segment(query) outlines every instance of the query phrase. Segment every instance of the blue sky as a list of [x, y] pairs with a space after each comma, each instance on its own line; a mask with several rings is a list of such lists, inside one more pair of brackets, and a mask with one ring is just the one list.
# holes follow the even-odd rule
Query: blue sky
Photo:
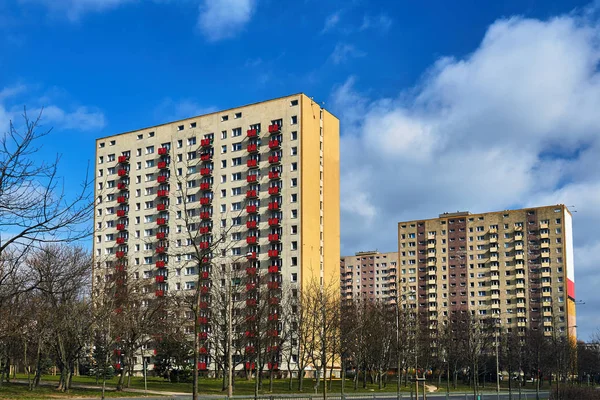
[[61, 172], [70, 185], [82, 178], [85, 164], [93, 163], [95, 138], [206, 112], [298, 92], [308, 93], [340, 117], [342, 125], [342, 249], [345, 254], [367, 249], [395, 250], [395, 221], [434, 217], [441, 212], [467, 209], [474, 212], [559, 203], [575, 206], [576, 277], [578, 298], [587, 303], [578, 309], [579, 333], [586, 339], [600, 326], [600, 298], [594, 294], [600, 282], [595, 255], [600, 253], [600, 235], [595, 231], [600, 221], [599, 200], [600, 103], [598, 2], [547, 0], [479, 1], [420, 1], [314, 0], [294, 1], [252, 0], [6, 0], [0, 2], [0, 125], [5, 131], [10, 118], [16, 120], [25, 104], [32, 114], [44, 106], [43, 124], [54, 131], [45, 141], [42, 156], [62, 154]]

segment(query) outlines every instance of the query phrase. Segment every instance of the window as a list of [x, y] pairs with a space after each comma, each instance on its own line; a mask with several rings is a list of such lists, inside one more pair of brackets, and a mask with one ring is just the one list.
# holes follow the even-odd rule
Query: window
[[238, 137], [242, 135], [242, 132], [241, 127], [236, 128], [232, 129], [232, 137]]
[[297, 131], [292, 131], [291, 134], [291, 140], [297, 140]]
[[226, 175], [221, 175], [221, 183], [225, 183], [226, 181]]
[[242, 143], [240, 142], [236, 142], [238, 143], [233, 143], [232, 146], [232, 151], [241, 151], [242, 149]]
[[154, 146], [147, 146], [146, 149], [146, 154], [153, 154], [154, 152]]
[[232, 218], [232, 224], [233, 226], [240, 225], [242, 224], [241, 217], [234, 217], [236, 218]]
[[188, 138], [187, 142], [188, 146], [195, 145], [196, 145], [196, 137], [190, 137], [192, 138]]
[[227, 147], [226, 145], [222, 145], [221, 148], [221, 153], [224, 154], [227, 152]]
[[182, 131], [184, 129], [184, 125], [179, 125], [177, 128], [178, 131]]
[[234, 118], [237, 119], [242, 117], [242, 112], [238, 112], [234, 114]]
[[292, 162], [291, 165], [291, 171], [296, 171], [297, 169], [297, 162]]
[[190, 124], [190, 128], [196, 128], [197, 124], [196, 122], [191, 122]]
[[222, 160], [221, 163], [221, 168], [226, 168], [227, 164], [227, 161], [226, 160]]
[[291, 100], [290, 102], [290, 106], [296, 106], [298, 105], [298, 101], [296, 98], [295, 100]]
[[292, 147], [291, 150], [291, 155], [293, 156], [297, 155], [297, 147]]
[[236, 203], [232, 203], [231, 207], [232, 211], [238, 211], [242, 209], [242, 207], [241, 202], [234, 202]]
[[237, 166], [242, 165], [242, 159], [241, 157], [237, 157], [232, 159], [232, 164], [233, 166]]
[[296, 187], [297, 185], [297, 178], [292, 178], [291, 181], [291, 187]]
[[221, 122], [228, 121], [228, 115], [224, 115], [222, 116], [221, 117]]
[[297, 209], [293, 209], [292, 211], [291, 209], [291, 217], [292, 219], [296, 219], [298, 215], [298, 211]]
[[242, 189], [241, 187], [237, 187], [232, 189], [232, 196], [234, 196], [241, 195], [242, 193]]
[[232, 181], [238, 181], [242, 179], [242, 175], [241, 172], [236, 172], [238, 173], [233, 173], [232, 176]]
[[293, 194], [291, 194], [291, 202], [297, 202], [297, 194], [295, 193]]
[[291, 123], [292, 125], [297, 124], [297, 116], [292, 116], [291, 119]]

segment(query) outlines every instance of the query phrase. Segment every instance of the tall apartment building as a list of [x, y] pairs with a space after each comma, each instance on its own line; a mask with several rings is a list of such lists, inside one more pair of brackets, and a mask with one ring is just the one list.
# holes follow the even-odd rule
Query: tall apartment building
[[398, 254], [401, 279], [400, 296], [417, 310], [422, 322], [434, 327], [442, 318], [461, 312], [471, 312], [479, 317], [492, 316], [501, 320], [503, 325], [509, 329], [539, 329], [550, 335], [554, 330], [576, 337], [572, 225], [572, 216], [565, 205], [551, 206], [475, 214], [467, 212], [445, 213], [434, 219], [399, 222], [398, 227]]
[[[208, 281], [211, 268], [233, 260], [244, 259], [246, 273], [253, 276], [262, 271], [267, 280], [269, 295], [275, 306], [283, 284], [301, 288], [316, 279], [326, 284], [339, 282], [337, 265], [340, 255], [339, 120], [303, 93], [284, 97], [102, 138], [96, 141], [96, 194], [94, 254], [96, 259], [93, 274], [97, 281], [123, 270], [153, 286], [150, 295], [160, 297], [171, 291], [183, 291], [194, 288], [199, 276]], [[223, 231], [227, 232], [226, 249], [202, 258], [200, 265], [192, 265], [186, 255], [186, 249], [193, 251], [193, 244], [207, 250]], [[203, 307], [208, 307], [210, 285], [207, 281], [203, 286]], [[248, 308], [252, 309], [253, 287], [249, 284], [246, 295]], [[185, 229], [198, 230], [197, 243], [192, 243]], [[202, 331], [209, 333], [208, 320], [204, 317]]]
[[388, 303], [395, 303], [397, 297], [398, 271], [397, 266], [398, 256], [398, 252], [381, 253], [377, 251], [367, 251], [363, 252], [358, 252], [353, 256], [344, 256], [340, 258], [340, 282], [341, 296], [342, 300], [350, 300], [354, 299], [383, 302]]

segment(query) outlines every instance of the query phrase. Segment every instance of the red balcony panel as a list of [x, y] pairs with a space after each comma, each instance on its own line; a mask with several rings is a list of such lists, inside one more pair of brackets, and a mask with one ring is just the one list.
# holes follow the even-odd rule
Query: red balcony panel
[[274, 258], [278, 257], [279, 255], [279, 251], [277, 250], [269, 250], [268, 252], [268, 256]]
[[248, 221], [247, 220], [246, 225], [248, 229], [253, 229], [257, 227], [257, 221]]
[[157, 192], [157, 196], [160, 197], [165, 197], [169, 195], [169, 191], [167, 190], [158, 190]]
[[168, 148], [164, 147], [159, 147], [157, 153], [158, 151], [158, 155], [167, 155], [168, 153]]
[[199, 243], [199, 246], [201, 250], [203, 250], [208, 249], [210, 245], [208, 241], [203, 241]]
[[204, 234], [208, 234], [210, 231], [210, 227], [206, 226], [202, 227], [199, 228], [199, 232], [202, 236]]
[[198, 323], [200, 324], [204, 324], [204, 325], [208, 324], [208, 318], [206, 317], [198, 317]]
[[269, 218], [268, 221], [269, 226], [278, 226], [279, 224], [279, 218]]
[[268, 319], [270, 321], [277, 321], [278, 319], [278, 314], [269, 314]]
[[160, 183], [166, 183], [167, 181], [167, 176], [165, 175], [159, 175], [157, 178], [157, 182]]
[[116, 212], [117, 217], [125, 217], [126, 213], [126, 210], [117, 210], [117, 214]]
[[166, 204], [162, 203], [158, 203], [160, 204], [157, 204], [157, 211], [165, 211], [166, 209]]
[[115, 253], [117, 258], [124, 258], [126, 255], [127, 254], [123, 251], [118, 251]]
[[252, 322], [256, 321], [256, 315], [248, 315], [245, 317], [245, 321], [248, 322]]
[[255, 236], [248, 236], [246, 239], [247, 243], [250, 244], [256, 244], [257, 242], [257, 237]]
[[247, 283], [246, 286], [246, 290], [252, 290], [256, 288], [256, 284], [254, 283]]
[[116, 229], [119, 231], [124, 231], [126, 228], [125, 224], [124, 224], [121, 223], [116, 225]]
[[251, 253], [247, 254], [247, 259], [256, 259], [257, 257], [256, 252], [249, 252]]
[[268, 364], [268, 369], [271, 370], [276, 370], [280, 369], [278, 367], [278, 363], [274, 363], [270, 362]]
[[200, 218], [204, 220], [212, 218], [211, 217], [210, 212], [206, 212], [207, 211], [203, 212], [200, 212]]
[[200, 354], [204, 355], [208, 353], [208, 351], [206, 347], [201, 347], [199, 350], [199, 354]]
[[116, 239], [116, 243], [119, 244], [124, 244], [125, 242], [125, 238], [123, 237], [117, 237]]
[[119, 182], [117, 185], [118, 190], [127, 190], [127, 184], [123, 182]]
[[251, 362], [246, 362], [245, 365], [245, 369], [248, 370], [254, 370], [255, 368], [255, 363]]
[[247, 299], [246, 301], [246, 305], [249, 306], [255, 306], [257, 303], [256, 299]]
[[204, 279], [208, 279], [209, 277], [209, 272], [207, 271], [203, 271], [201, 274], [201, 278]]
[[120, 363], [115, 363], [114, 365], [114, 369], [118, 371], [120, 371], [122, 368]]
[[280, 126], [277, 124], [271, 124], [273, 125], [269, 125], [268, 129], [269, 133], [276, 133], [280, 131]]
[[124, 272], [125, 270], [125, 265], [119, 264], [115, 266], [115, 271], [118, 272]]
[[165, 252], [166, 248], [163, 246], [158, 246], [160, 247], [156, 247], [156, 249], [155, 249], [157, 254], [163, 254]]
[[119, 177], [127, 176], [128, 172], [126, 169], [118, 169], [117, 173]]
[[201, 294], [208, 294], [210, 289], [210, 287], [208, 286], [201, 286], [200, 289]]
[[117, 199], [117, 203], [122, 204], [127, 202], [127, 197], [125, 196], [118, 196]]
[[279, 289], [279, 282], [267, 282], [267, 285], [268, 289]]
[[155, 281], [158, 283], [163, 283], [165, 280], [165, 276], [161, 275], [157, 275], [156, 277], [155, 275]]
[[201, 146], [203, 147], [207, 147], [211, 146], [212, 142], [211, 144], [211, 139], [201, 139]]
[[156, 290], [155, 295], [157, 297], [163, 297], [164, 295], [164, 290]]
[[268, 194], [271, 195], [278, 195], [279, 193], [279, 187], [269, 187], [268, 190]]
[[253, 198], [257, 197], [257, 191], [255, 190], [248, 190], [246, 194], [246, 197], [249, 198]]
[[166, 169], [167, 167], [167, 162], [165, 161], [161, 161], [157, 163], [157, 167], [160, 169]]
[[250, 129], [248, 130], [247, 131], [247, 136], [248, 138], [252, 138], [257, 137], [258, 133], [259, 132], [255, 129]]
[[256, 205], [250, 205], [246, 207], [246, 212], [249, 213], [255, 213], [257, 212], [257, 208]]
[[211, 186], [210, 183], [205, 182], [200, 184], [200, 189], [206, 191], [207, 191], [211, 190]]
[[198, 370], [201, 371], [206, 371], [207, 369], [207, 363], [205, 362], [199, 362], [198, 365]]
[[208, 309], [208, 302], [199, 302], [198, 304], [200, 309]]
[[254, 267], [247, 267], [246, 269], [246, 273], [249, 275], [255, 275], [257, 271], [258, 270]]
[[279, 235], [277, 234], [269, 234], [268, 236], [268, 240], [272, 242], [276, 242], [279, 241]]
[[277, 171], [270, 171], [268, 175], [269, 179], [273, 180], [275, 179], [279, 179], [279, 172]]
[[200, 332], [198, 335], [199, 338], [202, 339], [207, 339], [208, 337], [208, 332]]
[[166, 237], [166, 232], [159, 232], [156, 234], [156, 238], [159, 239], [165, 239]]
[[201, 261], [204, 264], [208, 264], [210, 261], [208, 257], [203, 257]]
[[279, 203], [277, 202], [270, 202], [268, 205], [268, 209], [271, 210], [279, 210]]
[[[246, 346], [245, 348], [245, 352], [248, 354], [254, 354], [255, 350], [254, 346]], [[248, 364], [250, 363], [245, 363]]]
[[274, 164], [279, 163], [279, 157], [277, 156], [269, 156], [268, 161], [270, 164]]
[[256, 182], [257, 180], [257, 175], [247, 175], [247, 182], [252, 183], [252, 182]]
[[125, 163], [129, 161], [129, 157], [125, 155], [123, 155], [118, 157], [118, 162], [121, 163]]
[[252, 168], [257, 167], [258, 163], [256, 159], [249, 159], [251, 160], [247, 160], [247, 166], [248, 168]]
[[156, 221], [157, 225], [165, 225], [166, 223], [166, 219], [164, 218], [157, 218]]
[[206, 205], [210, 204], [211, 200], [211, 198], [209, 197], [201, 197], [200, 200], [200, 204], [202, 205]]
[[279, 267], [276, 265], [272, 265], [268, 267], [268, 273], [276, 274], [279, 273]]
[[207, 176], [211, 175], [212, 171], [210, 168], [201, 168], [200, 170], [200, 174], [203, 176]]
[[159, 268], [164, 268], [165, 266], [165, 261], [161, 260], [157, 261], [156, 262], [156, 267]]
[[272, 149], [278, 148], [280, 144], [278, 140], [274, 139], [269, 141], [269, 148]]
[[279, 298], [275, 297], [269, 299], [269, 304], [272, 305], [278, 305], [279, 303]]
[[247, 330], [246, 332], [245, 330], [245, 336], [249, 338], [255, 337], [255, 332]]
[[248, 144], [247, 149], [248, 152], [253, 153], [257, 151], [258, 149], [258, 148], [257, 144], [251, 143], [253, 144]]
[[210, 161], [212, 158], [212, 154], [208, 153], [203, 153], [200, 155], [201, 161]]

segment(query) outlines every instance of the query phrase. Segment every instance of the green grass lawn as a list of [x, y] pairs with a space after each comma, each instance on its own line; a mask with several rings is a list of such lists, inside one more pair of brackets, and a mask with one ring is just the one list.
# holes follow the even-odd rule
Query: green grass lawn
[[[101, 394], [100, 390], [73, 389], [66, 393], [57, 392], [54, 388], [45, 386], [39, 387], [32, 391], [28, 390], [27, 385], [12, 383], [3, 383], [0, 387], [0, 399], [5, 400], [19, 399], [34, 400], [64, 399], [83, 398], [95, 397], [99, 398]], [[140, 395], [135, 393], [118, 393], [114, 391], [107, 391], [104, 397], [122, 397]]]

